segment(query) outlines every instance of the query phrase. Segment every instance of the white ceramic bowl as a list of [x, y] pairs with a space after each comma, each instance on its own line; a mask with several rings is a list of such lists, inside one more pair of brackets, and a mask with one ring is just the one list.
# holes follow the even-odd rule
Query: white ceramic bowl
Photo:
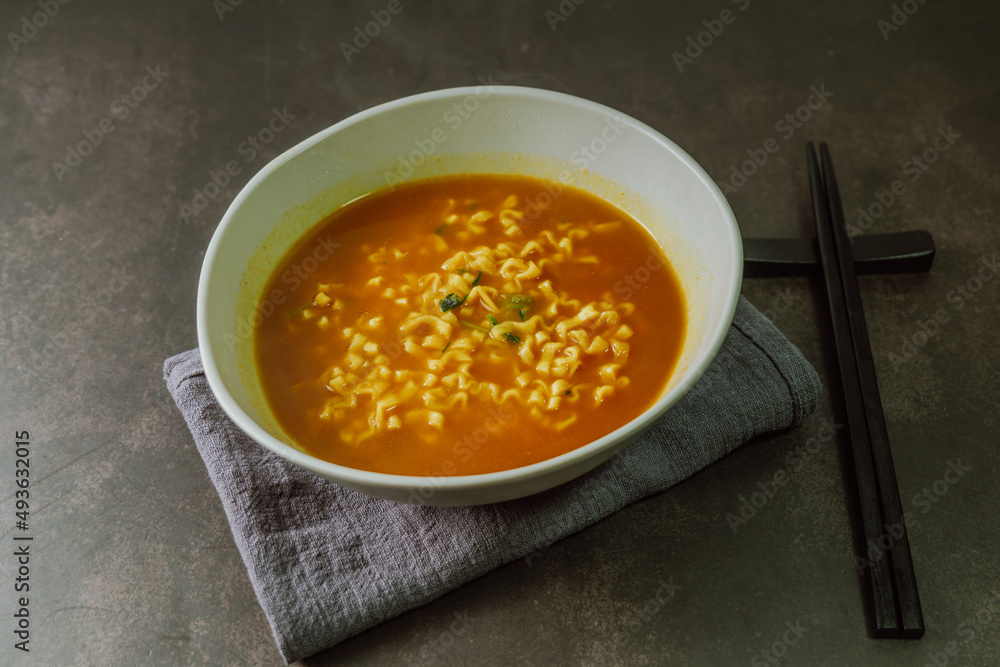
[[[361, 112], [307, 139], [266, 165], [241, 191], [225, 214], [208, 248], [200, 278], [197, 309], [198, 339], [208, 382], [226, 414], [249, 436], [281, 457], [338, 484], [384, 499], [439, 505], [467, 505], [503, 501], [543, 491], [586, 473], [634, 441], [673, 405], [702, 375], [723, 342], [737, 303], [742, 278], [742, 247], [737, 223], [723, 195], [702, 168], [675, 144], [649, 127], [613, 109], [564, 94], [529, 88], [484, 85], [431, 92], [401, 99]], [[661, 244], [682, 283], [688, 306], [688, 330], [679, 366], [657, 402], [638, 418], [607, 435], [558, 457], [520, 468], [487, 474], [433, 478], [393, 475], [352, 469], [315, 458], [293, 447], [264, 402], [253, 362], [251, 337], [255, 321], [269, 315], [259, 304], [267, 277], [293, 243], [335, 209], [357, 197], [400, 181], [454, 173], [516, 173], [562, 182], [592, 192], [635, 216]]]

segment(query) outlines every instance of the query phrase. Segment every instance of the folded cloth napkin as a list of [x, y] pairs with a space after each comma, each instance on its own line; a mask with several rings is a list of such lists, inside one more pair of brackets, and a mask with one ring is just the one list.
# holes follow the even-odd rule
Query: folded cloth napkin
[[590, 473], [549, 491], [513, 501], [473, 507], [434, 507], [403, 504], [372, 498], [324, 480], [281, 459], [247, 437], [223, 413], [208, 386], [197, 348], [165, 360], [164, 373], [170, 392], [186, 420], [219, 495], [260, 604], [266, 614], [283, 658], [289, 663], [308, 656], [433, 599], [501, 565], [517, 559], [600, 520], [628, 504], [676, 484], [760, 433], [791, 427], [815, 409], [820, 389], [819, 377], [797, 349], [753, 306], [741, 297], [732, 326], [717, 357], [699, 383], [639, 440]]

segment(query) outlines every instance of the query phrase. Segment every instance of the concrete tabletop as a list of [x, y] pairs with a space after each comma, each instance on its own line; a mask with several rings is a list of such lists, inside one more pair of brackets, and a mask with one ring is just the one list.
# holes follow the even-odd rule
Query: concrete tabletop
[[[848, 221], [861, 234], [923, 229], [933, 233], [938, 255], [929, 273], [865, 276], [860, 281], [904, 509], [912, 516], [910, 539], [928, 632], [919, 642], [870, 638], [857, 559], [866, 553], [857, 522], [836, 360], [823, 285], [809, 277], [745, 279], [743, 293], [800, 348], [824, 379], [820, 408], [799, 427], [755, 440], [671, 490], [640, 502], [528, 559], [513, 563], [305, 661], [307, 665], [490, 664], [1000, 665], [1000, 584], [997, 387], [1000, 226], [1000, 60], [995, 3], [925, 1], [813, 3], [720, 0], [712, 3], [496, 2], [189, 0], [157, 3], [9, 0], [0, 9], [0, 283], [0, 540], [0, 663], [7, 665], [281, 664], [203, 462], [161, 378], [164, 358], [195, 346], [195, 294], [203, 253], [222, 214], [243, 185], [276, 154], [359, 110], [413, 93], [486, 81], [564, 91], [614, 107], [654, 127], [686, 149], [723, 187], [745, 236], [813, 236], [804, 142], [827, 141], [833, 151]], [[29, 527], [18, 529], [17, 457], [30, 459]], [[28, 593], [18, 592], [20, 536], [29, 536]], [[226, 165], [234, 165], [228, 184], [210, 186]], [[747, 510], [747, 499], [766, 490], [766, 500]], [[30, 653], [17, 648], [25, 624]]]

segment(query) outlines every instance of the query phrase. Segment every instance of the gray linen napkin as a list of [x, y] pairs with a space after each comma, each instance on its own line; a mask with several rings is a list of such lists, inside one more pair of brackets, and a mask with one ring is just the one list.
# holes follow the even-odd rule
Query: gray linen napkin
[[628, 504], [678, 483], [760, 433], [791, 427], [814, 410], [820, 390], [819, 377], [797, 349], [753, 306], [741, 297], [731, 329], [715, 361], [700, 382], [642, 438], [608, 462], [576, 480], [535, 496], [492, 505], [468, 507], [426, 507], [383, 501], [343, 488], [285, 462], [243, 434], [220, 409], [206, 381], [197, 348], [165, 360], [164, 373], [168, 387], [187, 423], [219, 495], [258, 598], [272, 628], [280, 653], [288, 663], [308, 656], [433, 599], [501, 565], [517, 559], [600, 520]]

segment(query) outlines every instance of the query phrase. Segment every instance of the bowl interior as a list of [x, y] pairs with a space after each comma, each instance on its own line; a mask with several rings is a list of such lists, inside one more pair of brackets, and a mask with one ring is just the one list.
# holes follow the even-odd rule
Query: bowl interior
[[[199, 340], [209, 382], [225, 412], [247, 433], [280, 455], [331, 479], [372, 493], [371, 484], [404, 487], [407, 481], [386, 479], [394, 476], [347, 469], [314, 459], [294, 448], [275, 421], [262, 396], [253, 361], [252, 338], [255, 322], [270, 315], [261, 291], [272, 270], [297, 240], [332, 211], [359, 196], [412, 179], [459, 173], [513, 173], [537, 177], [584, 189], [623, 209], [646, 227], [661, 245], [681, 281], [687, 301], [688, 331], [678, 368], [648, 417], [567, 456], [578, 475], [586, 458], [595, 465], [632, 440], [695, 382], [720, 346], [735, 309], [741, 279], [742, 249], [733, 213], [713, 182], [685, 152], [650, 128], [612, 109], [562, 94], [526, 88], [487, 86], [439, 91], [400, 100], [358, 114], [318, 134], [275, 159], [251, 180], [229, 208], [208, 250], [199, 288], [198, 320]], [[472, 478], [446, 478], [440, 485], [465, 490], [476, 486]], [[475, 475], [488, 485], [518, 478], [517, 474]], [[561, 464], [555, 460], [529, 466], [543, 472]], [[274, 299], [288, 298], [295, 283]]]

